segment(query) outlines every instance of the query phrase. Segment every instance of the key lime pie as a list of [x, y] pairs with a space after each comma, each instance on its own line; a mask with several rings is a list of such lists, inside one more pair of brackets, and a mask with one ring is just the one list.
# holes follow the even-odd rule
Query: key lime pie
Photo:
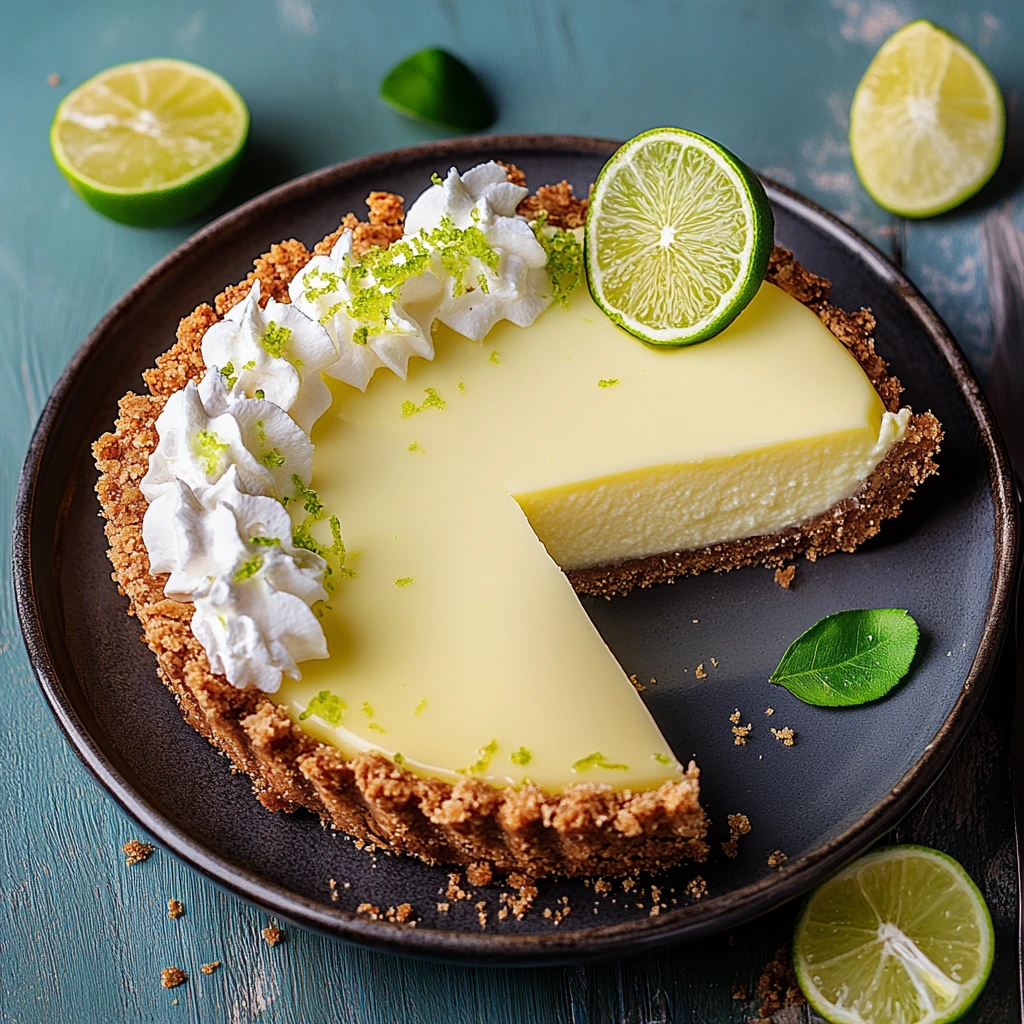
[[900, 406], [900, 385], [873, 350], [870, 313], [847, 314], [828, 303], [828, 285], [776, 248], [742, 312], [710, 340], [680, 348], [643, 344], [605, 315], [583, 280], [582, 237], [587, 205], [564, 182], [529, 195], [517, 168], [490, 162], [434, 181], [406, 213], [400, 196], [372, 192], [366, 224], [351, 215], [311, 252], [295, 239], [271, 247], [249, 276], [182, 320], [177, 342], [145, 376], [150, 394], [124, 396], [116, 429], [94, 445], [111, 560], [185, 718], [253, 778], [261, 802], [272, 810], [305, 807], [365, 843], [437, 862], [485, 862], [505, 872], [615, 875], [706, 856], [697, 766], [679, 761], [576, 598], [579, 592], [611, 595], [693, 573], [849, 551], [875, 533], [931, 471], [942, 432], [935, 418]]

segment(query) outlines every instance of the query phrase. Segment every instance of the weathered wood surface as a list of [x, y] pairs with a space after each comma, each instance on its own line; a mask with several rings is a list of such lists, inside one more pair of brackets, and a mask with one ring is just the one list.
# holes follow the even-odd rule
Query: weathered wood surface
[[[403, 120], [376, 101], [376, 83], [394, 60], [426, 44], [446, 44], [480, 68], [502, 105], [497, 131], [567, 131], [624, 137], [659, 123], [683, 124], [721, 139], [761, 170], [822, 202], [897, 257], [945, 317], [984, 379], [995, 332], [1018, 330], [1007, 313], [1024, 290], [1019, 256], [1024, 240], [1020, 97], [1024, 89], [1024, 8], [1019, 1], [797, 0], [771, 4], [743, 0], [520, 2], [295, 0], [37, 3], [6, 0], [0, 37], [0, 376], [0, 502], [6, 546], [15, 481], [33, 421], [70, 353], [115, 299], [198, 224], [147, 232], [115, 225], [90, 212], [65, 186], [49, 157], [45, 130], [60, 95], [101, 67], [146, 56], [175, 55], [216, 68], [240, 89], [253, 111], [253, 141], [221, 210], [281, 181], [332, 161], [437, 136]], [[139, 832], [90, 780], [64, 742], [32, 679], [18, 632], [9, 580], [0, 591], [0, 928], [0, 1021], [452, 1022], [740, 1022], [753, 1015], [757, 1002], [732, 999], [736, 983], [752, 988], [764, 964], [790, 936], [794, 909], [789, 907], [720, 939], [609, 964], [524, 971], [481, 970], [430, 965], [369, 953], [295, 929], [273, 950], [259, 939], [264, 917], [159, 851], [147, 862], [127, 869], [118, 848]], [[1001, 80], [1011, 114], [1010, 152], [995, 182], [961, 211], [926, 223], [897, 222], [874, 206], [854, 177], [845, 141], [846, 114], [854, 86], [878, 43], [899, 23], [929, 16], [974, 45]], [[895, 839], [936, 845], [963, 861], [986, 894], [997, 922], [998, 946], [994, 978], [970, 1020], [1001, 1023], [1015, 1017], [1013, 930], [1016, 910], [1008, 767], [1009, 685], [1006, 677], [939, 785], [896, 831]], [[189, 972], [189, 984], [168, 992], [159, 985], [159, 970], [171, 963]], [[180, 898], [187, 911], [177, 922], [166, 917], [166, 898]], [[219, 958], [224, 967], [207, 978], [198, 965]]]

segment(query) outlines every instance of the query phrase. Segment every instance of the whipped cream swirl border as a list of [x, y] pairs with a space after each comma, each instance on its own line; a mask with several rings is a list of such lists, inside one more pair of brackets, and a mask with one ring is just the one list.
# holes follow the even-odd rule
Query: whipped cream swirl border
[[[205, 333], [201, 345], [206, 374], [169, 397], [156, 423], [159, 440], [140, 485], [148, 504], [142, 525], [152, 574], [167, 573], [166, 597], [195, 605], [190, 627], [208, 655], [211, 670], [237, 687], [276, 692], [284, 676], [301, 679], [299, 662], [329, 657], [318, 613], [330, 587], [329, 546], [314, 539], [309, 527], [323, 514], [311, 484], [314, 424], [332, 403], [323, 372], [364, 391], [375, 370], [385, 367], [405, 379], [409, 357], [434, 358], [431, 329], [435, 319], [474, 340], [481, 340], [499, 319], [528, 327], [553, 300], [546, 253], [529, 223], [514, 211], [528, 190], [509, 182], [503, 168], [491, 161], [459, 175], [454, 167], [420, 196], [406, 215], [405, 237], [414, 239], [418, 269], [393, 285], [362, 269], [352, 255], [352, 233], [346, 230], [328, 256], [315, 256], [289, 285], [290, 304], [269, 298], [263, 307], [258, 279], [245, 297]], [[460, 274], [453, 274], [442, 245], [466, 231], [484, 242], [463, 259]], [[372, 322], [362, 316], [356, 293], [369, 288], [385, 298]], [[394, 267], [408, 258], [409, 247], [395, 246]], [[343, 552], [337, 519], [332, 520], [335, 549]]]

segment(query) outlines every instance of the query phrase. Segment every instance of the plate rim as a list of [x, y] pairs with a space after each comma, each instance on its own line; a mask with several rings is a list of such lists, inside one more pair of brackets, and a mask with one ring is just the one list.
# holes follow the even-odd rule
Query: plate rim
[[954, 705], [922, 754], [882, 800], [821, 847], [789, 862], [778, 872], [706, 904], [693, 904], [655, 917], [567, 933], [504, 935], [406, 928], [330, 907], [293, 892], [207, 850], [133, 787], [81, 720], [64, 689], [49, 650], [53, 627], [46, 627], [37, 601], [32, 554], [32, 521], [41, 465], [48, 454], [47, 445], [80, 373], [97, 353], [105, 335], [141, 295], [223, 231], [239, 228], [271, 209], [324, 187], [408, 161], [434, 157], [454, 160], [468, 152], [512, 150], [609, 156], [621, 143], [607, 138], [561, 134], [506, 134], [467, 136], [395, 149], [345, 161], [311, 172], [258, 195], [206, 225], [163, 258], [114, 304], [75, 352], [48, 397], [32, 435], [18, 481], [12, 533], [12, 565], [17, 613], [30, 663], [49, 706], [77, 757], [120, 807], [160, 845], [223, 889], [277, 916], [328, 935], [389, 952], [463, 964], [528, 966], [584, 962], [646, 951], [673, 942], [697, 939], [757, 917], [804, 893], [863, 850], [901, 819], [936, 781], [979, 712], [996, 665], [1012, 607], [1020, 532], [1010, 464], [990, 407], [960, 347], [934, 309], [903, 273], [874, 245], [834, 215], [792, 189], [762, 177], [770, 199], [816, 224], [855, 253], [908, 304], [942, 355], [971, 414], [985, 450], [994, 517], [994, 559], [991, 588], [980, 643]]

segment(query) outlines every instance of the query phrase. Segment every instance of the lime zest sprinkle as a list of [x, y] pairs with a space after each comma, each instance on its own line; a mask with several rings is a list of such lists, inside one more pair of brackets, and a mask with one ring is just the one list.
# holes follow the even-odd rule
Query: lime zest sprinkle
[[423, 697], [416, 706], [413, 711], [413, 716], [419, 717], [426, 708], [427, 706], [427, 698]]
[[500, 360], [499, 354], [497, 350], [492, 350], [488, 358], [490, 362], [494, 364], [498, 364]]
[[465, 382], [460, 380], [457, 385], [459, 394], [466, 394], [466, 387]]
[[279, 538], [275, 537], [256, 536], [249, 538], [249, 543], [253, 545], [265, 547], [280, 546], [281, 542]]
[[371, 730], [382, 734], [386, 733], [386, 729], [377, 723], [375, 722], [369, 722], [367, 728]]
[[373, 706], [369, 702], [364, 700], [361, 704], [361, 709], [364, 714], [369, 718], [373, 717], [375, 712]]
[[583, 248], [573, 231], [564, 229], [557, 229], [552, 236], [547, 235], [544, 230], [548, 219], [547, 211], [542, 211], [537, 219], [530, 224], [536, 238], [546, 253], [547, 259], [545, 266], [551, 282], [553, 298], [563, 306], [568, 308], [570, 295], [578, 287], [583, 276]]
[[474, 224], [462, 229], [457, 228], [449, 215], [443, 215], [439, 226], [430, 230], [423, 228], [413, 242], [426, 253], [434, 252], [447, 274], [453, 278], [452, 295], [456, 297], [468, 291], [465, 281], [466, 274], [474, 259], [493, 272], [497, 272], [499, 257], [497, 252], [487, 241], [481, 229]]
[[228, 451], [230, 445], [225, 442], [214, 432], [207, 429], [201, 429], [196, 433], [195, 444], [196, 454], [202, 462], [207, 476], [211, 475], [217, 471], [224, 453]]
[[242, 366], [243, 371], [250, 371], [254, 369], [256, 365], [256, 360], [252, 359]]
[[446, 409], [446, 403], [435, 387], [428, 387], [424, 389], [425, 398], [418, 406], [410, 400], [406, 400], [402, 403], [401, 412], [404, 419], [430, 408], [442, 410]]
[[492, 739], [486, 746], [477, 749], [478, 760], [467, 768], [457, 770], [459, 774], [476, 774], [484, 772], [489, 766], [492, 758], [498, 749], [498, 743], [496, 739]]
[[285, 348], [291, 339], [292, 333], [290, 329], [277, 325], [275, 321], [270, 321], [261, 339], [262, 347], [273, 357], [282, 359]]
[[620, 383], [619, 378], [606, 378], [598, 381], [598, 386], [602, 388], [606, 388], [614, 386]]
[[400, 578], [394, 580], [393, 584], [395, 587], [402, 588], [409, 586], [414, 582], [414, 577], [409, 576]]
[[239, 583], [252, 577], [262, 568], [263, 562], [263, 556], [258, 554], [253, 557], [243, 562], [234, 574], [234, 582]]
[[328, 724], [336, 727], [341, 723], [343, 712], [347, 707], [346, 702], [330, 691], [325, 689], [316, 694], [307, 707], [299, 716], [299, 720], [303, 721], [315, 714]]
[[657, 752], [651, 755], [652, 758], [659, 763], [665, 765], [672, 764], [673, 760], [668, 754]]
[[393, 756], [393, 762], [398, 766], [403, 766], [405, 763], [405, 757], [401, 753], [396, 751]]
[[524, 766], [530, 763], [532, 759], [532, 753], [526, 748], [520, 745], [520, 748], [509, 755], [509, 760], [513, 763], [519, 766]]
[[266, 466], [270, 468], [278, 468], [284, 464], [285, 460], [279, 449], [275, 447], [264, 453], [261, 457], [260, 461]]
[[226, 378], [226, 385], [229, 391], [232, 389], [237, 381], [237, 376], [233, 367], [233, 363], [229, 361], [219, 370], [220, 374]]
[[574, 762], [571, 767], [571, 771], [574, 773], [587, 770], [594, 767], [610, 770], [628, 770], [629, 766], [625, 764], [609, 762], [600, 751], [596, 751]]
[[426, 449], [420, 445], [417, 441], [412, 441], [414, 442], [410, 443], [407, 449], [410, 452], [426, 453]]
[[443, 181], [437, 172], [432, 172], [430, 180], [431, 180], [432, 184], [439, 186], [443, 186]]
[[254, 398], [261, 400], [265, 400], [265, 393], [263, 389], [256, 389], [254, 394]]
[[346, 565], [347, 551], [341, 537], [340, 521], [336, 515], [329, 516], [328, 521], [332, 539], [330, 545], [319, 542], [311, 532], [312, 525], [324, 518], [324, 508], [315, 490], [305, 484], [298, 474], [293, 474], [292, 481], [296, 491], [296, 496], [304, 499], [304, 508], [307, 514], [302, 522], [293, 526], [292, 540], [293, 546], [317, 553], [325, 562], [324, 587], [328, 590], [334, 590], [334, 583], [332, 577], [335, 573], [343, 577], [353, 578], [357, 573]]

